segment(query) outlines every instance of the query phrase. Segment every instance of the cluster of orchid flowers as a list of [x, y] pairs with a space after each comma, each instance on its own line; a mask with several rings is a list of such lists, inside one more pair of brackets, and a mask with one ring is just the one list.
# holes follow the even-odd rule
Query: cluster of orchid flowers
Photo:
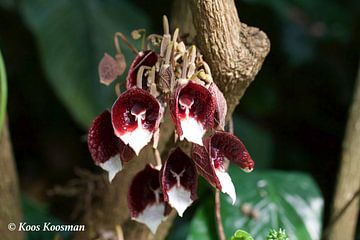
[[[172, 206], [181, 216], [197, 197], [196, 191], [198, 174], [202, 175], [210, 184], [230, 196], [234, 204], [236, 197], [234, 186], [224, 164], [227, 159], [239, 166], [247, 173], [253, 169], [254, 163], [244, 145], [236, 136], [224, 131], [227, 106], [224, 96], [213, 81], [210, 69], [195, 46], [186, 47], [184, 43], [178, 39], [179, 30], [177, 29], [170, 35], [167, 20], [164, 16], [164, 32], [162, 36], [153, 34], [148, 36], [149, 43], [145, 50], [138, 52], [129, 69], [126, 79], [126, 91], [119, 95], [110, 111], [106, 110], [94, 119], [88, 133], [88, 146], [94, 162], [108, 172], [110, 182], [126, 163], [139, 154], [142, 149], [151, 142], [153, 149], [157, 150], [160, 133], [160, 127], [165, 110], [168, 106], [175, 128], [176, 141], [185, 139], [193, 144], [191, 157], [178, 147], [170, 151], [168, 158], [162, 165], [154, 166], [149, 164], [133, 178], [128, 191], [128, 205], [132, 219], [147, 225], [153, 233], [170, 212]], [[101, 82], [108, 85], [125, 71], [124, 58], [118, 46], [117, 36], [123, 37], [119, 32], [115, 35], [117, 52], [115, 59], [106, 53], [99, 65], [99, 73]]]

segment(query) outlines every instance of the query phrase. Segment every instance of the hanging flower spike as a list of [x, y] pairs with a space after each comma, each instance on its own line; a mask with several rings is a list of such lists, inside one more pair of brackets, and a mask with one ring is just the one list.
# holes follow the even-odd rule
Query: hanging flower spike
[[106, 110], [94, 119], [93, 123], [89, 129], [88, 136], [88, 144], [89, 150], [93, 159], [95, 163], [108, 172], [109, 181], [111, 182], [112, 180], [119, 171], [122, 170], [122, 161], [126, 162], [130, 160], [134, 157], [135, 153], [127, 146], [114, 135], [114, 133], [111, 121], [111, 116], [110, 112]]
[[236, 195], [234, 186], [231, 179], [224, 166], [225, 157], [233, 163], [241, 167], [244, 171], [248, 172], [252, 171], [254, 167], [254, 163], [242, 142], [235, 136], [229, 133], [220, 131], [216, 131], [212, 136], [204, 140], [204, 146], [194, 145], [193, 150], [192, 157], [196, 165], [198, 172], [211, 184], [223, 192], [229, 195], [234, 204], [236, 200]]
[[146, 167], [134, 177], [130, 186], [128, 194], [128, 205], [132, 219], [141, 223], [144, 223], [150, 229], [152, 233], [155, 233], [158, 227], [162, 221], [166, 219], [166, 217], [169, 213], [167, 205], [164, 201], [159, 180], [160, 172], [147, 164]]
[[[128, 72], [127, 79], [126, 77], [127, 82], [126, 85], [127, 89], [129, 89], [135, 86], [137, 86], [141, 88], [145, 90], [148, 90], [147, 78], [143, 74], [147, 67], [147, 70], [151, 69], [157, 62], [158, 60], [158, 56], [155, 52], [148, 50], [146, 51], [139, 52], [133, 61]], [[138, 84], [138, 80], [141, 82]], [[138, 86], [140, 84], [142, 86]]]
[[160, 119], [162, 116], [160, 103], [148, 92], [139, 88], [133, 87], [120, 95], [113, 105], [112, 110], [111, 108], [112, 123], [116, 136], [120, 138], [124, 143], [129, 145], [135, 152], [137, 156], [141, 149], [150, 142], [154, 132], [156, 131], [159, 125]]
[[221, 129], [222, 130], [224, 130], [227, 110], [227, 105], [226, 100], [223, 94], [214, 82], [212, 82], [209, 87], [209, 90], [215, 99], [216, 100], [215, 117], [215, 127], [217, 127]]
[[183, 213], [197, 198], [196, 189], [197, 191], [197, 174], [195, 166], [193, 162], [180, 148], [176, 148], [176, 149], [172, 151], [169, 157], [165, 163], [162, 170], [162, 176], [161, 180], [162, 184], [162, 188], [164, 196], [164, 200], [177, 210], [178, 214], [182, 217]]
[[174, 123], [175, 121], [177, 133], [182, 141], [185, 137], [190, 142], [198, 144], [202, 146], [202, 137], [206, 131], [214, 126], [215, 99], [212, 96], [208, 89], [198, 84], [189, 81], [186, 85], [180, 86], [176, 89], [173, 97], [170, 103], [170, 110]]

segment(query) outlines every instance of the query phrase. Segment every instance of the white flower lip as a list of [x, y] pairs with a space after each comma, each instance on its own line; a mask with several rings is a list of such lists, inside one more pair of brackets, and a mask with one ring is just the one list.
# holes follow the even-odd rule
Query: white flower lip
[[191, 192], [188, 190], [187, 190], [181, 186], [179, 187], [175, 185], [167, 192], [169, 200], [169, 204], [176, 209], [180, 217], [182, 217], [185, 210], [191, 205], [193, 201], [191, 198]]
[[108, 176], [109, 182], [113, 182], [112, 181], [118, 172], [122, 170], [122, 163], [120, 159], [120, 154], [118, 154], [112, 157], [108, 160], [103, 163], [100, 163], [99, 166], [103, 169], [108, 172]]
[[234, 205], [236, 201], [236, 194], [234, 185], [231, 179], [231, 178], [227, 172], [217, 169], [215, 169], [215, 173], [217, 177], [219, 180], [221, 187], [221, 191], [224, 193], [228, 194], [229, 196], [232, 200], [232, 204]]
[[143, 211], [143, 212], [133, 219], [139, 222], [145, 224], [150, 230], [154, 235], [156, 231], [161, 222], [166, 218], [164, 215], [165, 206], [164, 203], [154, 203], [154, 204], [147, 206]]

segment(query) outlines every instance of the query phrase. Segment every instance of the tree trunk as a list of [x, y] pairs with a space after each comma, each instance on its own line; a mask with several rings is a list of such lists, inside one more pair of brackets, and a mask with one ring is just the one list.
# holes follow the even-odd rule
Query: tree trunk
[[345, 137], [343, 144], [343, 151], [341, 161], [340, 170], [339, 170], [334, 200], [332, 207], [332, 211], [329, 230], [324, 233], [325, 237], [330, 240], [346, 239], [355, 239], [355, 234], [359, 210], [360, 188], [360, 65], [359, 67], [358, 74], [354, 92], [354, 96], [347, 125]]
[[[181, 33], [197, 32], [196, 41], [206, 60], [210, 65], [215, 82], [224, 93], [229, 107], [228, 116], [230, 116], [246, 89], [261, 67], [262, 63], [270, 48], [270, 42], [264, 33], [256, 28], [248, 27], [239, 21], [234, 0], [218, 0], [196, 1], [179, 0], [175, 4], [180, 7], [174, 14], [174, 23], [179, 23]], [[127, 205], [127, 193], [129, 184], [136, 173], [143, 169], [147, 162], [155, 163], [151, 148], [147, 147], [140, 156], [129, 162], [124, 171], [120, 172], [116, 177], [99, 205], [87, 212], [85, 220], [89, 230], [86, 234], [91, 238], [106, 230], [114, 230], [116, 224], [121, 224], [123, 229], [126, 240], [139, 239], [156, 239], [160, 240], [165, 238], [171, 226], [172, 221], [177, 214], [173, 211], [168, 220], [160, 225], [154, 237], [144, 225], [130, 220]], [[165, 121], [161, 126], [161, 136], [159, 150], [163, 156], [167, 156], [168, 147], [167, 143], [172, 143], [174, 128], [168, 114]], [[78, 235], [76, 239], [85, 239], [85, 235]], [[196, 24], [191, 23], [193, 15]]]
[[15, 162], [13, 156], [11, 142], [8, 129], [6, 122], [1, 130], [0, 128], [0, 174], [1, 178], [0, 185], [0, 233], [1, 239], [6, 240], [20, 240], [24, 238], [23, 233], [16, 230], [11, 231], [9, 230], [12, 226], [9, 224], [13, 223], [17, 225], [21, 222], [22, 218], [20, 202], [19, 194], [18, 181], [16, 171]]

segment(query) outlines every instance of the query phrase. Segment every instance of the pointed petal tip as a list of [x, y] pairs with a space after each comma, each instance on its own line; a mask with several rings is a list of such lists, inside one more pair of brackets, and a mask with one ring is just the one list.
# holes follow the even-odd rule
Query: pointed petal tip
[[149, 206], [140, 214], [136, 217], [132, 219], [138, 222], [145, 224], [150, 230], [153, 234], [155, 234], [158, 227], [164, 219], [164, 213], [165, 207], [163, 203], [159, 204], [154, 204], [150, 206]]
[[120, 138], [124, 143], [129, 145], [134, 151], [137, 156], [138, 156], [140, 152], [151, 140], [153, 133], [148, 131], [148, 130], [137, 127], [134, 131], [130, 132], [126, 132], [126, 133], [120, 136]]
[[205, 132], [204, 127], [203, 129], [202, 124], [197, 121], [193, 118], [188, 118], [180, 121], [181, 126], [183, 134], [180, 137], [181, 140], [185, 138], [190, 142], [196, 143], [197, 144], [201, 146], [203, 146], [203, 143], [202, 138]]
[[191, 198], [191, 192], [187, 190], [182, 187], [177, 187], [175, 186], [167, 192], [169, 200], [169, 204], [174, 208], [175, 208], [178, 213], [179, 216], [182, 217], [185, 211], [193, 202], [193, 200]]
[[247, 173], [249, 173], [253, 171], [255, 169], [253, 168], [246, 167], [241, 169], [243, 170], [243, 171]]
[[116, 155], [112, 157], [108, 160], [103, 163], [100, 163], [99, 166], [103, 169], [108, 172], [108, 177], [110, 184], [114, 178], [117, 174], [119, 172], [122, 170], [122, 165], [119, 154]]
[[219, 170], [215, 169], [215, 171], [216, 175], [219, 180], [221, 187], [221, 191], [226, 194], [231, 198], [233, 206], [235, 204], [236, 200], [236, 194], [234, 185], [229, 174], [226, 172]]

